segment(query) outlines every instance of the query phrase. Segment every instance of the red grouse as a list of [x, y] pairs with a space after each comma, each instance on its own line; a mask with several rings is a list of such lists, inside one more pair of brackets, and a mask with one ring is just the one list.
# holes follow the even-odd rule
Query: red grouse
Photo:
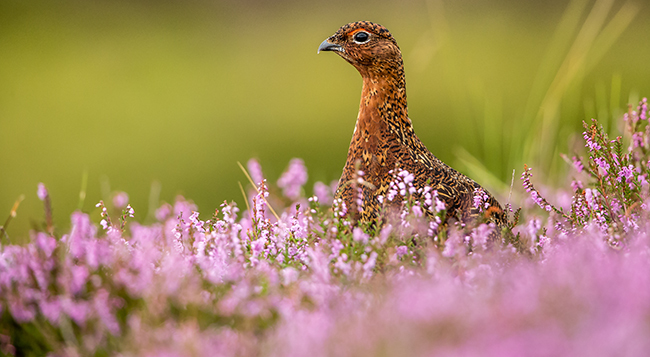
[[[418, 189], [428, 185], [437, 191], [439, 196], [446, 204], [448, 218], [454, 217], [466, 222], [480, 214], [474, 206], [474, 191], [482, 188], [474, 181], [445, 164], [428, 150], [415, 133], [408, 115], [403, 62], [400, 49], [392, 35], [384, 26], [370, 22], [362, 21], [344, 25], [333, 35], [320, 44], [318, 51], [332, 51], [354, 66], [362, 76], [363, 82], [359, 111], [345, 166], [334, 197], [343, 199], [348, 208], [356, 207], [358, 196], [351, 183], [356, 177], [357, 170], [365, 172], [363, 177], [370, 185], [362, 185], [362, 207], [355, 218], [362, 222], [372, 222], [378, 217], [382, 204], [380, 196], [386, 196], [394, 171], [405, 170], [414, 176], [413, 184]], [[496, 199], [485, 190], [488, 219], [501, 225], [505, 219], [503, 211]]]

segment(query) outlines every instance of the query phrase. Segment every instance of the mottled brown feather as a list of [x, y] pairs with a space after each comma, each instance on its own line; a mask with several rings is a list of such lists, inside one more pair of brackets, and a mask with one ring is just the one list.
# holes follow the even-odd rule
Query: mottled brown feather
[[[365, 180], [372, 185], [363, 186], [363, 207], [357, 219], [363, 222], [373, 221], [379, 214], [381, 205], [377, 197], [386, 195], [392, 177], [391, 170], [404, 169], [415, 176], [414, 185], [418, 188], [428, 185], [437, 190], [440, 198], [446, 203], [448, 217], [458, 217], [467, 222], [479, 214], [473, 206], [474, 189], [481, 188], [476, 182], [447, 165], [436, 157], [428, 150], [415, 133], [408, 114], [404, 68], [401, 53], [396, 41], [385, 27], [371, 22], [361, 21], [345, 25], [321, 44], [319, 51], [333, 51], [354, 66], [362, 76], [363, 82], [359, 111], [345, 166], [335, 194], [336, 198], [341, 198], [349, 208], [354, 207], [356, 195], [350, 182], [355, 179], [357, 170], [363, 171]], [[485, 190], [489, 197], [490, 213], [489, 219], [501, 226], [506, 220], [503, 211], [497, 200]], [[360, 43], [353, 38], [360, 30], [369, 34], [367, 42]]]

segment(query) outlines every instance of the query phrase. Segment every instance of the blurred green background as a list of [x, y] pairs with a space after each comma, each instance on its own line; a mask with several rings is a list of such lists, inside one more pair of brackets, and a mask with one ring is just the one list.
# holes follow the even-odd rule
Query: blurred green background
[[46, 184], [51, 193], [55, 222], [60, 229], [69, 226], [69, 214], [78, 206], [82, 179], [87, 172], [87, 195], [82, 208], [89, 213], [107, 191], [126, 190], [140, 220], [146, 216], [152, 182], [160, 183], [160, 199], [170, 202], [178, 193], [196, 201], [205, 219], [224, 200], [242, 200], [237, 181], [246, 182], [236, 163], [259, 157], [266, 176], [274, 183], [292, 157], [303, 157], [310, 173], [309, 194], [312, 182], [337, 180], [343, 167], [358, 108], [361, 80], [355, 69], [331, 53], [316, 54], [317, 45], [344, 24], [356, 20], [372, 20], [388, 27], [400, 44], [405, 60], [410, 115], [419, 136], [434, 154], [487, 186], [502, 199], [507, 193], [513, 168], [520, 174], [524, 162], [534, 167], [537, 180], [549, 183], [561, 180], [563, 168], [559, 153], [573, 151], [572, 143], [581, 134], [581, 120], [596, 117], [615, 133], [614, 124], [628, 103], [650, 94], [650, 11], [646, 1], [587, 1], [453, 0], [361, 1], [339, 0], [324, 2], [235, 0], [27, 1], [2, 0], [0, 8], [0, 225], [8, 216], [14, 202], [22, 193], [26, 196], [7, 231], [12, 238], [26, 236], [31, 224], [43, 221], [42, 204], [35, 195], [38, 181]]

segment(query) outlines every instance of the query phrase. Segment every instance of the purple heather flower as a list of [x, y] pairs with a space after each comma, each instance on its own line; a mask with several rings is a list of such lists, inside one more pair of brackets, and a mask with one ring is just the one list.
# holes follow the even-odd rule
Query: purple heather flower
[[43, 183], [39, 183], [38, 185], [37, 194], [38, 197], [42, 202], [43, 200], [44, 202], [48, 195], [48, 192], [44, 184]]
[[69, 286], [71, 294], [77, 294], [81, 292], [85, 286], [88, 281], [90, 274], [87, 266], [83, 265], [76, 265], [70, 267], [70, 274], [71, 276], [69, 282]]
[[405, 255], [408, 253], [408, 247], [406, 246], [398, 246], [396, 249], [397, 258], [400, 259]]
[[111, 298], [108, 291], [101, 289], [96, 292], [94, 297], [93, 306], [97, 314], [104, 325], [111, 334], [115, 336], [118, 336], [120, 332], [120, 327], [116, 317], [112, 311], [112, 307], [115, 303]]
[[262, 168], [257, 159], [251, 158], [247, 163], [247, 168], [252, 180], [253, 180], [254, 184], [259, 185], [264, 179], [263, 173], [262, 172]]
[[364, 207], [363, 200], [363, 191], [361, 186], [358, 186], [356, 190], [356, 198], [355, 202], [357, 207], [358, 212], [363, 212], [363, 205]]
[[482, 212], [486, 209], [489, 208], [490, 205], [488, 201], [489, 197], [485, 191], [481, 188], [475, 188], [474, 192], [473, 203], [473, 207], [478, 209], [480, 211], [478, 212]]
[[[442, 222], [440, 217], [439, 216], [435, 216], [429, 223], [429, 225], [427, 233], [429, 236], [433, 236], [437, 234], [437, 230], [439, 226]], [[437, 240], [437, 236], [436, 238], [433, 240]]]
[[338, 198], [333, 200], [333, 204], [332, 205], [334, 214], [339, 216], [340, 217], [344, 217], [347, 213], [347, 209], [348, 209], [346, 204], [342, 199]]
[[238, 211], [239, 213], [239, 208], [237, 207], [233, 204], [228, 204], [224, 201], [221, 205], [223, 217], [223, 219], [226, 223], [233, 224], [235, 223], [237, 216]]
[[385, 244], [393, 229], [393, 226], [390, 224], [386, 224], [381, 230], [379, 234], [379, 243], [380, 245], [384, 245]]
[[603, 171], [602, 175], [605, 176], [608, 174], [608, 170], [610, 169], [610, 166], [604, 158], [600, 157], [596, 157], [595, 159], [594, 157], [594, 161], [597, 165], [599, 169], [599, 171], [601, 170]]
[[88, 302], [79, 300], [73, 300], [68, 297], [61, 297], [60, 304], [63, 312], [69, 316], [76, 324], [81, 326], [85, 326], [86, 320], [90, 311]]
[[155, 214], [156, 218], [159, 222], [162, 222], [166, 220], [170, 215], [172, 211], [173, 207], [168, 203], [164, 203], [156, 210]]
[[425, 186], [423, 190], [423, 195], [424, 201], [423, 199], [424, 207], [427, 208], [432, 208], [433, 203], [432, 198], [432, 194], [431, 192], [432, 190], [430, 186]]
[[134, 218], [135, 211], [134, 210], [130, 204], [127, 204], [126, 211], [127, 216], [133, 218]]
[[610, 206], [612, 211], [615, 212], [615, 213], [620, 211], [622, 207], [619, 201], [615, 198], [611, 198]]
[[128, 203], [129, 201], [129, 195], [124, 192], [117, 192], [113, 197], [113, 204], [115, 208], [120, 209], [124, 208]]
[[445, 210], [446, 210], [446, 204], [444, 201], [440, 200], [438, 196], [437, 191], [434, 191], [434, 193], [436, 204], [435, 209], [437, 214], [438, 213]]
[[397, 196], [398, 192], [394, 183], [394, 181], [390, 181], [392, 182], [389, 185], [389, 189], [386, 196], [386, 200], [390, 202], [391, 201]]
[[581, 191], [584, 187], [581, 181], [579, 180], [572, 180], [571, 185], [573, 191]]
[[332, 254], [329, 257], [329, 259], [333, 259], [339, 256], [340, 251], [346, 247], [343, 244], [339, 239], [335, 239], [331, 241], [331, 250]]
[[284, 196], [290, 199], [294, 200], [300, 197], [300, 191], [302, 187], [307, 181], [308, 177], [306, 168], [304, 164], [303, 160], [295, 158], [290, 161], [288, 169], [280, 177], [277, 182], [278, 187], [282, 188]]
[[545, 201], [545, 200], [533, 186], [530, 180], [531, 176], [532, 178], [531, 168], [525, 167], [524, 171], [522, 174], [521, 178], [524, 182], [523, 181], [523, 186], [530, 195], [531, 199], [540, 207], [545, 210], [550, 212], [552, 210], [552, 206]]
[[261, 255], [264, 251], [265, 246], [267, 241], [265, 238], [259, 238], [251, 243], [251, 251], [253, 254], [253, 256], [257, 256]]
[[190, 223], [190, 226], [199, 232], [205, 233], [205, 229], [204, 226], [205, 222], [198, 219], [199, 214], [200, 213], [196, 211], [192, 212], [192, 213], [188, 219]]
[[445, 242], [445, 246], [443, 250], [442, 255], [449, 258], [454, 256], [462, 251], [461, 247], [463, 247], [464, 243], [464, 237], [457, 231], [452, 231], [450, 235]]
[[[389, 184], [389, 188], [385, 198], [386, 200], [391, 201], [398, 195], [399, 195], [406, 200], [407, 195], [412, 195], [419, 191], [413, 186], [414, 179], [414, 175], [405, 170], [401, 170], [401, 169], [397, 174], [393, 174], [393, 180]], [[389, 173], [393, 173], [392, 169]]]
[[297, 280], [299, 276], [299, 273], [297, 269], [291, 267], [287, 267], [287, 268], [282, 269], [281, 273], [282, 277], [282, 284], [286, 286], [287, 285], [289, 285]]
[[367, 260], [363, 265], [363, 271], [364, 271], [363, 275], [364, 279], [368, 279], [372, 276], [373, 272], [372, 271], [374, 268], [376, 264], [376, 260], [378, 256], [378, 252], [372, 251], [369, 258]]
[[593, 211], [597, 211], [601, 208], [597, 201], [598, 193], [599, 192], [594, 189], [589, 188], [585, 189], [585, 198], [588, 204], [589, 209]]
[[10, 297], [8, 307], [12, 317], [19, 323], [25, 323], [31, 321], [35, 318], [36, 314], [33, 306], [26, 306], [22, 300], [17, 300]]
[[353, 229], [353, 240], [356, 242], [360, 242], [364, 245], [368, 243], [369, 237], [363, 230], [357, 227]]
[[544, 202], [543, 198], [539, 195], [538, 191], [534, 190], [530, 192], [530, 196], [537, 205], [544, 209], [546, 209], [546, 205]]
[[423, 212], [420, 206], [416, 204], [412, 207], [412, 211], [415, 217], [421, 217], [423, 216]]
[[578, 172], [582, 172], [584, 169], [584, 165], [583, 167], [582, 161], [575, 156], [572, 157], [572, 162], [574, 167]]
[[397, 187], [399, 188], [399, 194], [404, 197], [406, 196], [406, 184], [402, 181], [397, 183]]
[[520, 179], [524, 181], [523, 185], [526, 191], [529, 192], [532, 190], [532, 185], [530, 182], [530, 177], [532, 177], [532, 175], [530, 172], [532, 169], [528, 167], [525, 167], [524, 171], [521, 176]]
[[52, 254], [57, 245], [56, 239], [42, 232], [38, 232], [36, 237], [35, 242], [40, 251], [44, 253], [45, 256], [49, 258]]
[[60, 304], [57, 298], [44, 298], [39, 301], [39, 307], [43, 315], [52, 325], [57, 326], [59, 321], [59, 318], [61, 314], [61, 309]]
[[471, 232], [471, 236], [472, 240], [476, 246], [479, 246], [485, 248], [488, 241], [491, 233], [495, 230], [496, 226], [493, 222], [489, 224], [481, 224]]
[[597, 151], [601, 149], [601, 147], [598, 143], [594, 142], [589, 134], [585, 131], [584, 133], [583, 131], [583, 138], [585, 139], [586, 143], [585, 147], [588, 147], [590, 152]]
[[[624, 177], [626, 183], [630, 184], [633, 181], [635, 169], [633, 165], [629, 165], [626, 167], [622, 167], [618, 174], [617, 181], [621, 182]], [[632, 187], [629, 188], [633, 188], [633, 185]]]
[[346, 276], [349, 276], [352, 270], [352, 267], [351, 262], [347, 262], [347, 256], [344, 252], [340, 257], [339, 256], [333, 266], [336, 269]]
[[639, 119], [642, 120], [647, 120], [648, 118], [648, 113], [647, 98], [644, 97], [641, 101], [641, 102], [638, 108], [639, 114]]
[[193, 203], [184, 199], [182, 196], [177, 196], [176, 201], [173, 208], [174, 216], [177, 217], [182, 214], [182, 217], [189, 217], [193, 211], [198, 211], [198, 207]]
[[636, 132], [632, 134], [632, 146], [633, 148], [644, 147], [644, 134], [641, 132]]
[[535, 237], [537, 236], [537, 232], [541, 229], [541, 220], [536, 218], [530, 220], [527, 225], [527, 233], [528, 233], [530, 237]]
[[324, 205], [328, 206], [332, 205], [333, 196], [330, 187], [322, 182], [319, 181], [314, 184], [314, 195], [318, 198], [318, 202]]

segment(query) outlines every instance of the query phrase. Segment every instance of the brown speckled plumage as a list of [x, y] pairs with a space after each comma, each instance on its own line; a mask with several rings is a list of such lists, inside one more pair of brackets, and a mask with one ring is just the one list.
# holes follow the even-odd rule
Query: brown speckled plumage
[[[396, 41], [385, 27], [371, 22], [362, 21], [345, 25], [320, 45], [319, 51], [333, 51], [355, 67], [364, 79], [358, 116], [347, 159], [336, 193], [336, 198], [342, 198], [348, 207], [354, 207], [355, 195], [350, 181], [354, 179], [357, 168], [365, 173], [364, 179], [372, 185], [363, 186], [363, 207], [358, 219], [362, 221], [372, 221], [377, 217], [381, 205], [377, 197], [386, 195], [393, 176], [389, 171], [401, 168], [413, 174], [416, 188], [429, 184], [447, 204], [447, 217], [460, 217], [464, 222], [479, 214], [473, 207], [474, 189], [480, 187], [477, 183], [447, 165], [432, 154], [418, 138], [408, 117], [404, 69], [401, 53]], [[489, 194], [489, 219], [501, 225], [504, 220], [503, 210], [495, 198]]]

